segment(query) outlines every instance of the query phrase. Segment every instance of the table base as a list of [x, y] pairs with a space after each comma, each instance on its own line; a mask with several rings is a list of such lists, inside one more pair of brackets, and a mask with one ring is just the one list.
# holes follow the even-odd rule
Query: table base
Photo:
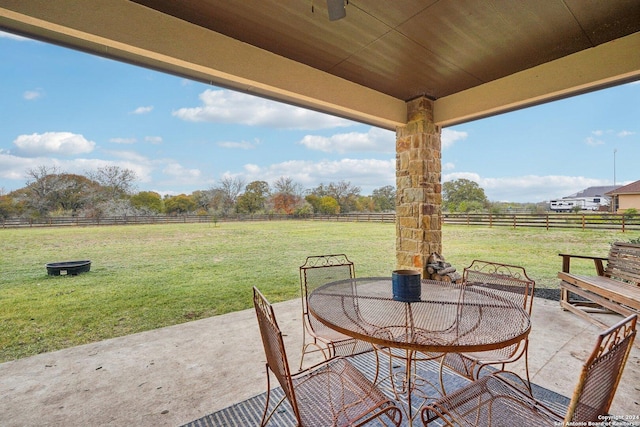
[[[444, 387], [442, 383], [442, 375], [441, 364], [444, 354], [426, 354], [413, 351], [391, 348], [376, 348], [377, 370], [377, 386], [385, 392], [390, 393], [392, 398], [399, 402], [409, 426], [413, 425], [414, 419], [419, 416], [420, 411], [424, 405], [443, 396]], [[419, 369], [418, 364], [429, 365], [429, 369]], [[420, 372], [431, 373], [430, 377], [422, 376]], [[439, 371], [439, 377], [432, 374]]]

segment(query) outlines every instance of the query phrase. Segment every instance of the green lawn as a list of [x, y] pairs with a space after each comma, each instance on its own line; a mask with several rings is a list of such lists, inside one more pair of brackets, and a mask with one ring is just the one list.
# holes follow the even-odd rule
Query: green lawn
[[[341, 223], [298, 221], [232, 223], [126, 226], [74, 228], [0, 229], [0, 361], [6, 361], [63, 348], [226, 313], [251, 307], [251, 287], [257, 285], [272, 302], [299, 297], [298, 268], [308, 255], [328, 253], [347, 253], [354, 262], [358, 276], [390, 275], [395, 266], [395, 225], [376, 223]], [[557, 287], [556, 273], [560, 267], [559, 251], [605, 256], [612, 241], [638, 237], [629, 233], [600, 231], [491, 228], [444, 225], [443, 231], [443, 256], [460, 270], [474, 259], [485, 259], [524, 266], [531, 277], [542, 287]], [[48, 262], [91, 259], [91, 272], [75, 276], [48, 277], [44, 265]], [[591, 271], [591, 264], [575, 263], [587, 273]]]

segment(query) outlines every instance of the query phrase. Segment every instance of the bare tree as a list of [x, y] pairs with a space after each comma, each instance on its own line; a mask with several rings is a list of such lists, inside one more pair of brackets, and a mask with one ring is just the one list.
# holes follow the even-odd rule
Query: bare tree
[[226, 177], [221, 180], [220, 185], [212, 190], [217, 190], [222, 193], [223, 197], [221, 209], [224, 214], [228, 214], [235, 206], [237, 201], [238, 196], [240, 195], [245, 185], [244, 179], [236, 178]]
[[103, 188], [104, 195], [106, 200], [118, 200], [134, 192], [134, 181], [138, 178], [133, 170], [120, 168], [119, 166], [112, 165], [99, 168], [95, 171], [86, 172], [89, 178], [100, 184]]
[[301, 196], [302, 192], [302, 186], [296, 183], [289, 177], [285, 177], [283, 176], [274, 182], [274, 191], [271, 197], [271, 203], [275, 212], [281, 213], [291, 214], [305, 202]]
[[28, 178], [26, 184], [28, 187], [32, 187], [32, 191], [36, 192], [40, 195], [43, 196], [47, 194], [51, 191], [53, 180], [52, 176], [55, 176], [61, 173], [59, 169], [55, 166], [49, 167], [42, 165], [36, 168], [30, 169], [26, 171], [27, 177]]
[[279, 193], [300, 196], [302, 193], [302, 187], [299, 183], [295, 183], [292, 178], [288, 177], [282, 176], [275, 181], [273, 185], [273, 193]]
[[60, 174], [59, 169], [55, 166], [49, 167], [42, 165], [36, 168], [30, 169], [26, 171], [27, 177], [26, 187], [27, 203], [29, 207], [39, 215], [47, 215], [54, 207], [54, 201], [51, 199], [54, 192], [59, 190], [59, 178]]

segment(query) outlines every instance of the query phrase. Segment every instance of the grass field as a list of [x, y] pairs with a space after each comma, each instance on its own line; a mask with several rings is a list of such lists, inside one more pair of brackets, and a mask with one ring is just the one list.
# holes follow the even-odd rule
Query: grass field
[[[251, 287], [257, 285], [273, 303], [299, 297], [298, 268], [309, 254], [346, 253], [355, 262], [357, 276], [389, 275], [395, 267], [395, 225], [376, 223], [339, 223], [300, 221], [267, 222], [123, 226], [77, 228], [4, 229], [0, 234], [0, 361], [7, 361], [40, 353], [226, 313], [251, 307]], [[474, 259], [484, 259], [524, 266], [539, 287], [557, 287], [556, 274], [562, 263], [557, 253], [564, 252], [606, 256], [610, 242], [638, 237], [627, 233], [601, 231], [489, 228], [445, 225], [443, 229], [443, 256], [460, 270]], [[48, 262], [87, 259], [92, 261], [91, 272], [75, 276], [48, 277], [44, 265]], [[586, 273], [593, 271], [591, 264], [577, 262], [571, 266]]]

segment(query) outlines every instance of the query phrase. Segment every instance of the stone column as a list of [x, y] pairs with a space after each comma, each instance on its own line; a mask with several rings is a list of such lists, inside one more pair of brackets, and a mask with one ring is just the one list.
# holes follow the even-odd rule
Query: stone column
[[441, 253], [441, 206], [442, 202], [441, 187], [441, 129], [433, 122], [433, 102], [424, 97], [407, 102], [408, 121], [405, 126], [397, 128], [396, 137], [396, 246], [397, 268], [419, 270], [425, 277], [427, 260], [432, 252]]

